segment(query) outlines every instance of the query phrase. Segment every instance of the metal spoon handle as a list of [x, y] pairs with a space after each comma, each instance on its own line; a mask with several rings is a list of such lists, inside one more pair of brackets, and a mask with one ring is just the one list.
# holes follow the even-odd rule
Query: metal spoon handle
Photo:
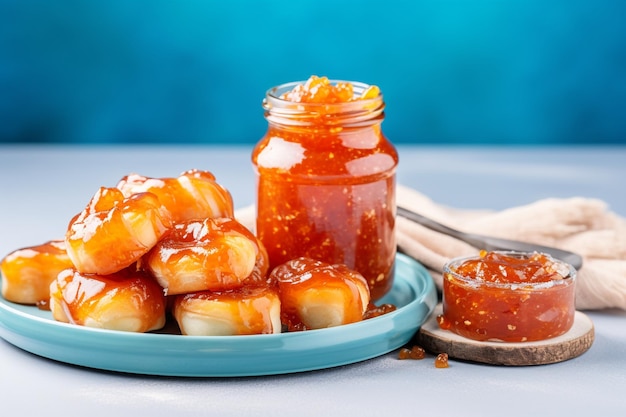
[[397, 208], [397, 214], [437, 232], [454, 237], [478, 248], [483, 248], [484, 244], [484, 240], [473, 238], [466, 233], [454, 229], [442, 224], [422, 215], [399, 206]]
[[572, 265], [576, 269], [580, 269], [583, 261], [580, 255], [567, 251], [552, 247], [544, 246], [525, 242], [467, 233], [456, 230], [410, 210], [397, 206], [397, 215], [408, 219], [440, 233], [457, 238], [457, 239], [465, 242], [478, 249], [493, 250], [503, 250], [529, 252], [534, 251], [545, 253]]

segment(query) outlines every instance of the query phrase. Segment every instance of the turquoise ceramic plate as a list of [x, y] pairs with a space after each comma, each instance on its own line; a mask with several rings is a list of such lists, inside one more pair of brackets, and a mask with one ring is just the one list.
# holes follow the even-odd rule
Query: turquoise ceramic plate
[[271, 335], [237, 336], [186, 336], [158, 333], [132, 333], [94, 329], [57, 322], [52, 319], [50, 312], [42, 311], [35, 307], [15, 304], [0, 298], [0, 336], [21, 349], [44, 357], [71, 364], [104, 370], [153, 375], [201, 377], [225, 377], [281, 374], [328, 368], [358, 362], [385, 354], [407, 343], [432, 312], [437, 303], [437, 294], [433, 281], [423, 266], [406, 256], [398, 254], [395, 280], [392, 290], [379, 302], [395, 304], [398, 308], [394, 312], [358, 323], [326, 329]]

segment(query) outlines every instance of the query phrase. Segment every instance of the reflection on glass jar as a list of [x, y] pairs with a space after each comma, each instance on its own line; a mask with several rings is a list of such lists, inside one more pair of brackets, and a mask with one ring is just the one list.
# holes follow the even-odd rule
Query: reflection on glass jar
[[[295, 257], [304, 256], [332, 263], [342, 263], [364, 275], [369, 284], [373, 301], [381, 298], [392, 286], [396, 251], [395, 228], [395, 174], [398, 161], [397, 151], [380, 130], [385, 106], [382, 95], [378, 91], [374, 97], [331, 103], [307, 103], [290, 101], [283, 95], [301, 84], [296, 82], [282, 85], [269, 90], [263, 103], [269, 129], [253, 150], [252, 159], [257, 175], [257, 217], [256, 232], [268, 251], [272, 268]], [[355, 97], [372, 90], [369, 85], [349, 81]]]

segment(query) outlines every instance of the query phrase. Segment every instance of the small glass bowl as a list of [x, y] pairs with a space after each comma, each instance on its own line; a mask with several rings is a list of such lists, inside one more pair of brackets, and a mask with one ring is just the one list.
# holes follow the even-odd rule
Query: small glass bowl
[[[443, 276], [443, 314], [438, 317], [439, 326], [470, 339], [481, 341], [526, 342], [549, 339], [563, 334], [570, 330], [574, 322], [576, 270], [570, 265], [541, 253], [511, 252], [499, 251], [489, 252], [483, 251], [480, 256], [457, 258], [450, 261], [444, 265]], [[557, 268], [556, 278], [544, 282], [526, 281], [519, 277], [519, 282], [492, 282], [479, 277], [460, 274], [459, 269], [465, 262], [479, 260], [490, 254], [497, 257], [511, 257], [515, 260], [526, 260], [530, 262], [538, 256], [545, 257], [548, 268]], [[498, 262], [491, 265], [501, 271], [503, 267]]]

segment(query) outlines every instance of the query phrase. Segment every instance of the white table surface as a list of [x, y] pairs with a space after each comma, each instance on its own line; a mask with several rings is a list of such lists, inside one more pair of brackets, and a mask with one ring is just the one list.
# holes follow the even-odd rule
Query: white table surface
[[[400, 361], [396, 351], [368, 361], [332, 369], [287, 375], [241, 378], [178, 378], [129, 375], [70, 366], [31, 355], [0, 339], [0, 413], [47, 416], [87, 415], [92, 416], [140, 415], [145, 417], [194, 415], [253, 416], [408, 416], [462, 416], [569, 415], [626, 416], [626, 312], [620, 310], [585, 312], [594, 321], [596, 337], [591, 349], [572, 361], [533, 367], [502, 367], [452, 361], [448, 369], [435, 369], [432, 356], [422, 361]], [[81, 210], [99, 186], [114, 186], [118, 179], [132, 171], [148, 176], [175, 176], [189, 168], [211, 170], [231, 192], [237, 208], [249, 205], [254, 201], [254, 180], [250, 162], [250, 147], [102, 147], [0, 146], [0, 257], [13, 250], [63, 236], [70, 216]], [[626, 147], [598, 148], [474, 148], [398, 146], [401, 159], [398, 175], [399, 182], [416, 188], [438, 202], [457, 207], [500, 209], [549, 197], [583, 196], [604, 199], [616, 213], [626, 216]]]

